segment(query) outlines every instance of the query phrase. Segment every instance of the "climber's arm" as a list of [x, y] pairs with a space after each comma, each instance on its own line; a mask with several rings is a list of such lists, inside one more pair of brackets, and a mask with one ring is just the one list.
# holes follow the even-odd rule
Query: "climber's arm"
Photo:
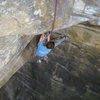
[[43, 41], [45, 38], [43, 34], [40, 36], [40, 40], [38, 41]]
[[49, 34], [48, 37], [47, 41], [48, 39], [48, 43], [51, 39], [51, 34]]

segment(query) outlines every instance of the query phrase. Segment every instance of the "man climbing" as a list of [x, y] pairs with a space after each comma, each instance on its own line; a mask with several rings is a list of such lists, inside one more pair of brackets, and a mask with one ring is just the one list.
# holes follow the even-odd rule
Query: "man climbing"
[[43, 60], [47, 62], [48, 62], [48, 59], [47, 54], [50, 53], [51, 50], [55, 47], [62, 43], [64, 40], [68, 40], [69, 38], [65, 36], [55, 39], [51, 39], [51, 35], [50, 32], [46, 32], [48, 33], [45, 33], [41, 35], [37, 46], [36, 53], [36, 54], [39, 58], [38, 62], [41, 63], [41, 60]]

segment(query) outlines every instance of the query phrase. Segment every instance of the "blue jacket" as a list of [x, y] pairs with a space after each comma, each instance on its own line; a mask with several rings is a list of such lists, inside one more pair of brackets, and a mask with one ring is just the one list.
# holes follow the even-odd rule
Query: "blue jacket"
[[38, 46], [36, 50], [36, 55], [39, 56], [45, 56], [52, 50], [47, 48], [43, 45], [43, 41], [39, 41], [38, 44]]

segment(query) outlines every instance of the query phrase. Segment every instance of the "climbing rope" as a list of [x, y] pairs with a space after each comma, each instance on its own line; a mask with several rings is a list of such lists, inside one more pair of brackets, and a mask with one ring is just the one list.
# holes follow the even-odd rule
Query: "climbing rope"
[[55, 25], [56, 16], [57, 10], [57, 2], [58, 4], [57, 0], [55, 0], [55, 4], [54, 13], [54, 17], [52, 25], [52, 28], [50, 32], [51, 34], [53, 32]]

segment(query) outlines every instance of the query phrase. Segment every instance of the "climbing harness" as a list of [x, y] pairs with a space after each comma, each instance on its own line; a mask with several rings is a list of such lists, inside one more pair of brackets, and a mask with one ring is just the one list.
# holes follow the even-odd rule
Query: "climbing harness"
[[52, 33], [54, 29], [55, 25], [56, 18], [57, 10], [57, 6], [58, 2], [59, 1], [55, 0], [55, 4], [54, 13], [54, 17], [51, 30], [50, 33]]

